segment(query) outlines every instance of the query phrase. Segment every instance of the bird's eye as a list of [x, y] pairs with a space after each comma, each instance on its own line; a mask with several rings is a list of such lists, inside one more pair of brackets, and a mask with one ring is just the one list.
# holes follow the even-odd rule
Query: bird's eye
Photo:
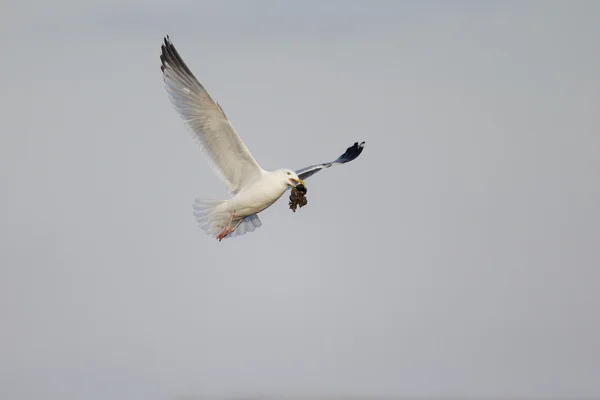
[[287, 175], [291, 175], [291, 172], [287, 172]]

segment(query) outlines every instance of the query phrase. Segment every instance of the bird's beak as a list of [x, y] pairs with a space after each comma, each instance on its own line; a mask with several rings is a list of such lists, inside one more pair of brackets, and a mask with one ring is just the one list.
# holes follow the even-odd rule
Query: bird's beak
[[299, 179], [290, 178], [289, 180], [292, 186], [295, 187], [299, 185], [305, 186], [305, 182], [303, 180]]

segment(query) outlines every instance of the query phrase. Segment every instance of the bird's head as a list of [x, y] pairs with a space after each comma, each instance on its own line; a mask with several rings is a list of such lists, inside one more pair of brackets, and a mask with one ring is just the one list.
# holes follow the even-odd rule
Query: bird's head
[[305, 182], [301, 179], [298, 176], [294, 171], [287, 169], [281, 169], [283, 170], [279, 170], [279, 173], [284, 180], [286, 184], [290, 185], [293, 187], [295, 187], [300, 190], [306, 192]]

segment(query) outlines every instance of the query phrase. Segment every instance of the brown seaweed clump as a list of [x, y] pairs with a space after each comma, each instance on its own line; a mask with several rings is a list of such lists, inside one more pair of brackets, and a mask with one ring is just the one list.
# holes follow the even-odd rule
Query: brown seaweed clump
[[289, 197], [289, 206], [292, 211], [296, 212], [297, 207], [301, 208], [307, 204], [306, 194], [307, 190], [304, 185], [301, 184], [291, 189], [291, 193]]

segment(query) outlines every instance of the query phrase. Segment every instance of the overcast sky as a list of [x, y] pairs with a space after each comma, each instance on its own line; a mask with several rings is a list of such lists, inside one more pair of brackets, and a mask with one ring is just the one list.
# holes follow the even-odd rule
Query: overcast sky
[[[234, 396], [360, 397], [600, 397], [600, 52], [599, 1], [298, 1], [60, 1], [4, 2], [0, 19], [2, 89], [0, 95], [0, 399], [119, 400], [123, 399], [226, 398]], [[221, 105], [256, 159], [266, 169], [302, 167], [335, 158], [356, 141], [367, 141], [364, 153], [354, 162], [318, 173], [307, 181], [309, 205], [292, 214], [285, 197], [260, 215], [264, 226], [252, 233], [219, 243], [197, 227], [191, 209], [194, 197], [226, 198], [226, 187], [214, 176], [169, 101], [160, 75], [160, 44], [168, 33], [185, 61]]]

